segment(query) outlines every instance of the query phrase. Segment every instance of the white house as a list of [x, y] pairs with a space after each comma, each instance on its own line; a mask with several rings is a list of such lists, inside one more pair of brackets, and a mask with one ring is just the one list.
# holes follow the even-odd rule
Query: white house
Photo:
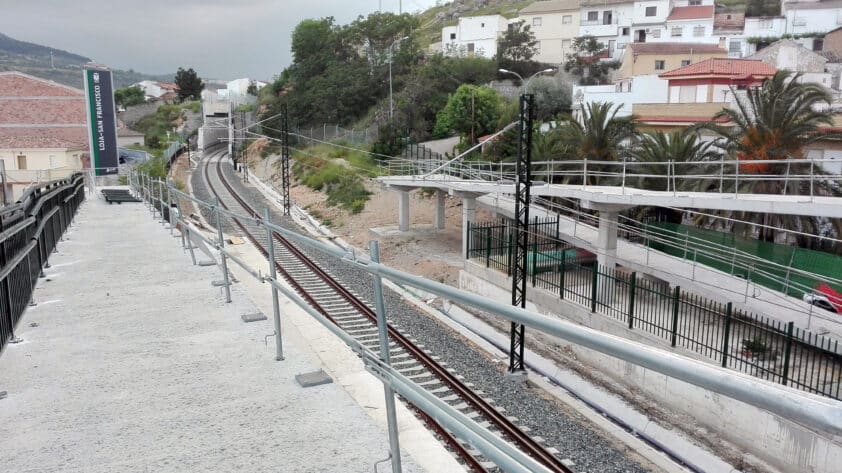
[[229, 98], [233, 98], [235, 96], [244, 96], [248, 94], [248, 87], [253, 83], [254, 83], [258, 91], [267, 85], [268, 83], [247, 78], [240, 78], [242, 79], [237, 79], [227, 82], [226, 88]]
[[[842, 25], [842, 0], [830, 0], [832, 1], [792, 2], [782, 2], [782, 14], [785, 18], [787, 27], [786, 33], [795, 35], [809, 33], [825, 33]], [[811, 47], [807, 49], [816, 49]]]
[[458, 25], [442, 28], [442, 50], [447, 55], [456, 55], [479, 56], [489, 58], [495, 57], [497, 50], [497, 42], [499, 38], [508, 28], [509, 20], [500, 15], [483, 15], [485, 16], [463, 17], [458, 19]]
[[651, 74], [632, 77], [620, 83], [608, 85], [584, 86], [573, 86], [573, 110], [580, 110], [584, 104], [595, 102], [607, 102], [620, 107], [617, 116], [624, 117], [632, 115], [633, 105], [642, 103], [649, 104], [668, 103], [669, 93], [668, 82], [659, 78], [657, 74]]
[[610, 58], [617, 59], [621, 56], [626, 44], [632, 41], [631, 30], [635, 2], [627, 0], [581, 0], [580, 13], [580, 36], [593, 36], [607, 47]]
[[661, 41], [707, 43], [717, 44], [720, 38], [713, 35], [714, 23], [714, 5], [703, 5], [701, 6], [695, 6], [677, 7], [673, 8], [666, 20], [665, 25], [665, 34], [661, 36]]
[[634, 2], [632, 21], [632, 42], [643, 42], [661, 40], [668, 41], [667, 35], [663, 34], [664, 24], [670, 12], [670, 0], [648, 0]]
[[144, 91], [144, 94], [147, 101], [155, 100], [160, 98], [167, 94], [175, 93], [179, 90], [175, 83], [172, 83], [145, 80], [132, 85], [138, 87]]
[[539, 62], [560, 64], [565, 60], [566, 56], [572, 52], [572, 40], [579, 35], [580, 22], [579, 5], [579, 0], [546, 0], [535, 2], [519, 11], [518, 19], [529, 25], [537, 42], [537, 53], [533, 59]]

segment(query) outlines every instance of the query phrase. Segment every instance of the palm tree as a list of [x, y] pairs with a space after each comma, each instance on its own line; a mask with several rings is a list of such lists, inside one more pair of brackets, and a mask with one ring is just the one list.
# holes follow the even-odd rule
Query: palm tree
[[[659, 131], [644, 134], [633, 148], [629, 151], [628, 161], [635, 164], [627, 167], [629, 173], [632, 177], [626, 179], [626, 184], [642, 189], [663, 191], [668, 190], [677, 185], [683, 190], [706, 190], [710, 183], [703, 181], [678, 181], [674, 183], [667, 182], [668, 168], [664, 163], [670, 162], [679, 164], [675, 169], [678, 174], [690, 171], [694, 174], [705, 175], [710, 166], [704, 163], [719, 160], [721, 155], [714, 149], [715, 141], [700, 141], [698, 135], [694, 130], [686, 129], [682, 131], [674, 131], [669, 134]], [[691, 167], [681, 165], [680, 163], [700, 163]]]
[[[803, 160], [806, 146], [828, 137], [820, 128], [833, 125], [832, 115], [828, 107], [831, 101], [829, 93], [819, 84], [801, 82], [801, 75], [782, 69], [758, 87], [747, 88], [744, 99], [737, 96], [736, 107], [723, 109], [713, 117], [713, 122], [701, 126], [717, 133], [727, 153], [740, 162], [738, 168], [740, 175], [754, 175], [753, 179], [745, 179], [730, 186], [732, 190], [742, 193], [783, 194], [802, 195], [810, 192], [810, 183], [804, 180], [790, 181], [786, 178], [790, 173], [803, 174], [810, 172], [810, 164]], [[746, 214], [739, 217], [767, 226], [760, 229], [760, 239], [772, 241], [776, 232], [773, 228], [783, 228], [808, 232], [818, 232], [820, 224], [816, 219], [794, 216], [763, 214]], [[813, 194], [828, 195], [836, 193], [827, 180], [815, 180]], [[842, 235], [842, 225], [837, 221], [832, 223], [838, 235]], [[781, 160], [786, 162], [776, 163], [751, 163], [758, 160]], [[716, 124], [725, 119], [725, 124]]]
[[[622, 105], [615, 106], [609, 102], [590, 102], [583, 108], [581, 118], [577, 119], [568, 115], [564, 124], [558, 128], [559, 138], [567, 152], [561, 158], [594, 161], [620, 161], [629, 142], [635, 138], [636, 134], [633, 117], [617, 117]], [[599, 172], [604, 166], [588, 165], [589, 171]], [[590, 178], [588, 183], [595, 183], [596, 179]]]

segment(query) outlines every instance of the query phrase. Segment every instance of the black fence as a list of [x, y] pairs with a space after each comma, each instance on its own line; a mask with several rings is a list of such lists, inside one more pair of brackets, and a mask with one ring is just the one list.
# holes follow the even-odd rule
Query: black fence
[[[757, 377], [836, 399], [842, 399], [842, 356], [838, 341], [797, 328], [792, 322], [785, 323], [733, 308], [732, 304], [710, 300], [660, 281], [618, 269], [602, 267], [596, 263], [594, 255], [574, 248], [558, 238], [558, 221], [554, 219], [537, 219], [529, 225], [530, 250], [527, 256], [527, 268], [532, 286], [550, 291], [561, 299], [571, 301], [627, 324], [630, 330], [642, 330], [668, 341], [672, 347], [682, 347], [714, 360], [719, 364]], [[468, 258], [478, 263], [511, 274], [514, 235], [512, 222], [505, 221], [473, 224], [468, 229]]]
[[25, 309], [32, 301], [32, 295], [36, 282], [44, 267], [48, 267], [48, 259], [85, 197], [83, 174], [75, 174], [69, 178], [40, 185], [29, 189], [18, 202], [0, 209], [0, 352], [9, 341], [15, 340], [14, 330]]

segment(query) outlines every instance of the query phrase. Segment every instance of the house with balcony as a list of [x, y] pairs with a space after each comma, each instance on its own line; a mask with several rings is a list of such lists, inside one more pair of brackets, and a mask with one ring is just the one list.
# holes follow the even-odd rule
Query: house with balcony
[[671, 4], [670, 0], [649, 0], [634, 2], [631, 33], [633, 42], [641, 43], [658, 39], [663, 37], [664, 22], [669, 14]]
[[669, 100], [669, 85], [667, 81], [658, 76], [664, 72], [713, 58], [727, 58], [727, 52], [717, 45], [701, 43], [631, 43], [625, 50], [617, 74], [618, 78], [613, 85], [599, 86], [575, 86], [573, 92], [574, 109], [588, 102], [609, 102], [620, 106], [618, 116], [630, 116], [636, 104], [667, 104]]
[[714, 5], [703, 5], [701, 6], [694, 6], [674, 7], [665, 21], [665, 31], [659, 41], [682, 42], [708, 43], [719, 44], [719, 38], [713, 35], [714, 23]]
[[580, 23], [579, 36], [594, 36], [597, 40], [605, 45], [610, 59], [619, 59], [626, 44], [632, 42], [631, 33], [632, 20], [635, 2], [627, 0], [580, 0]]
[[442, 28], [442, 50], [445, 55], [458, 56], [476, 56], [488, 58], [493, 58], [497, 52], [497, 42], [499, 38], [508, 28], [509, 20], [500, 15], [482, 15], [484, 16], [463, 17], [459, 19], [456, 26], [450, 26]]
[[760, 60], [746, 59], [737, 59], [721, 57], [708, 59], [665, 72], [658, 76], [668, 83], [667, 103], [637, 103], [633, 105], [632, 110], [642, 128], [672, 130], [711, 120], [716, 113], [729, 106], [734, 100], [733, 91], [761, 85], [764, 80], [774, 75], [776, 68]]
[[545, 0], [535, 2], [519, 11], [518, 18], [531, 28], [537, 42], [537, 52], [533, 59], [540, 62], [555, 64], [561, 64], [572, 51], [572, 40], [579, 35], [580, 23], [580, 0]]

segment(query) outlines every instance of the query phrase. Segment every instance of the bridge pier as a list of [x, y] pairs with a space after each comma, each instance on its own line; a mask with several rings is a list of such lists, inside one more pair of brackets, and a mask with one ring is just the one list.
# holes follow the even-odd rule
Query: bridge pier
[[445, 229], [445, 203], [446, 193], [442, 190], [438, 189], [440, 190], [436, 190], [436, 205], [434, 219], [434, 229], [441, 230]]
[[469, 224], [475, 223], [476, 215], [476, 200], [478, 196], [483, 195], [482, 193], [459, 191], [451, 191], [454, 196], [462, 198], [463, 203], [462, 210], [462, 257], [466, 259], [468, 258], [468, 230]]
[[399, 200], [398, 207], [398, 217], [399, 229], [401, 232], [405, 232], [409, 230], [409, 191], [398, 191], [398, 196]]
[[620, 211], [633, 207], [630, 205], [595, 203], [591, 201], [582, 201], [582, 207], [599, 211], [598, 224], [598, 232], [596, 244], [597, 262], [597, 269], [601, 272], [596, 280], [597, 285], [596, 296], [600, 303], [609, 304], [613, 302], [615, 279], [614, 277], [617, 261], [618, 220]]

